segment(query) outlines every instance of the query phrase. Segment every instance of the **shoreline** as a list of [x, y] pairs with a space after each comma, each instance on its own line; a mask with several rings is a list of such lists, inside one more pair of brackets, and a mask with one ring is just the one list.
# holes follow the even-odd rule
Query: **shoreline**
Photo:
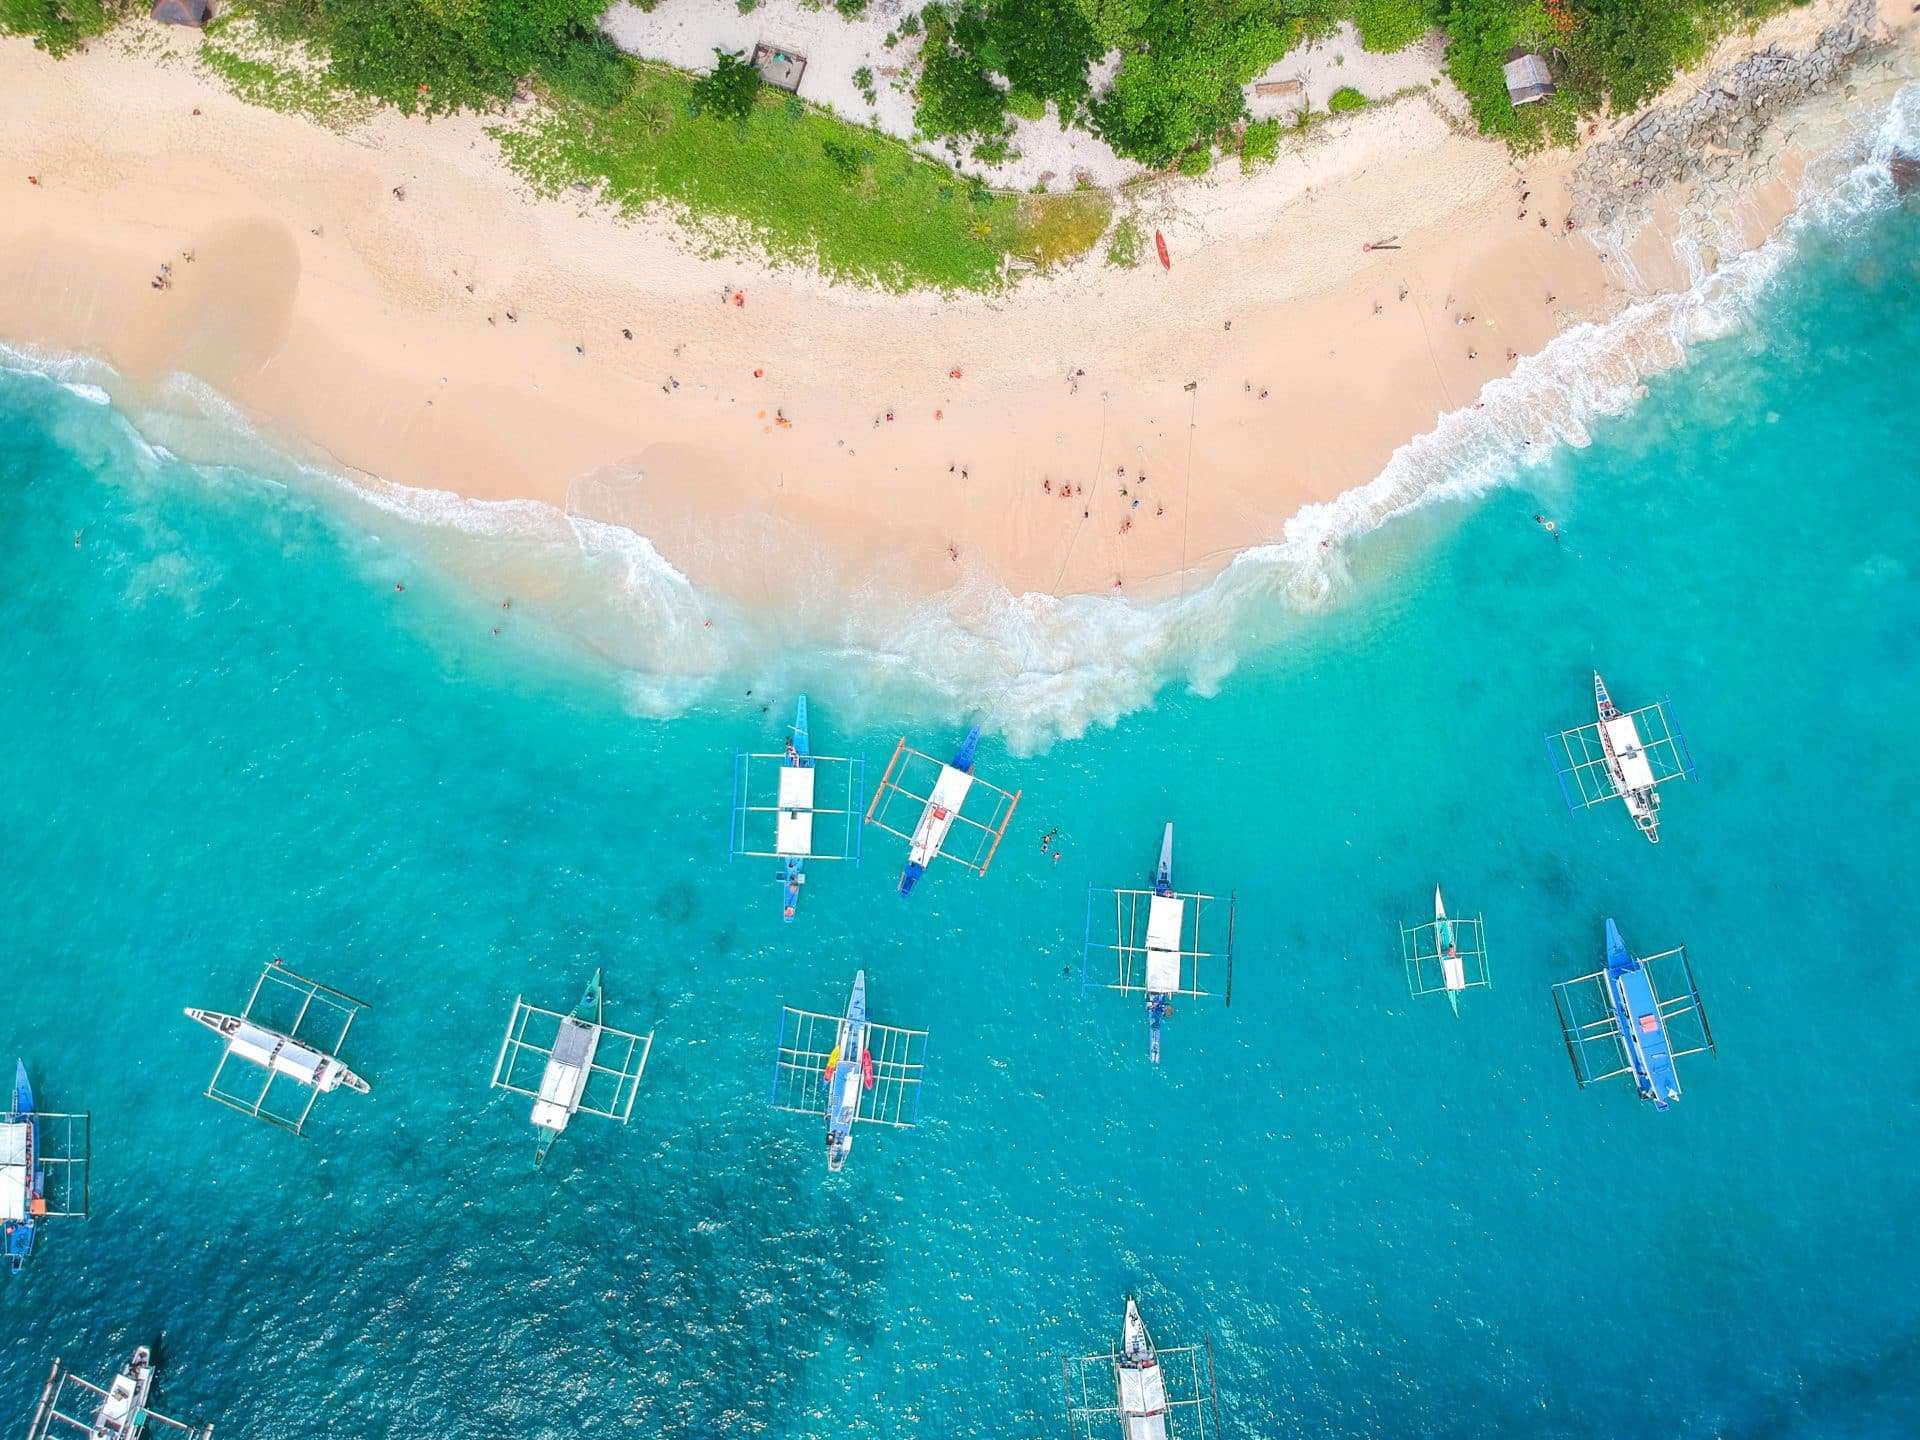
[[[587, 202], [533, 198], [500, 161], [478, 116], [424, 124], [384, 113], [345, 136], [242, 103], [178, 58], [195, 40], [170, 34], [172, 65], [107, 45], [56, 63], [18, 42], [0, 42], [16, 122], [0, 142], [21, 201], [0, 218], [0, 255], [15, 283], [0, 301], [0, 341], [101, 356], [119, 373], [132, 411], [179, 371], [205, 382], [291, 451], [357, 474], [483, 500], [531, 499], [636, 531], [692, 583], [746, 609], [779, 611], [823, 565], [858, 594], [877, 585], [920, 596], [987, 581], [1013, 595], [1162, 594], [1285, 535], [1290, 519], [1375, 482], [1399, 451], [1567, 330], [1692, 283], [1687, 254], [1676, 254], [1684, 182], [1659, 193], [1635, 231], [1564, 229], [1586, 159], [1642, 122], [1625, 116], [1584, 149], [1513, 162], [1495, 142], [1459, 136], [1418, 99], [1356, 115], [1254, 178], [1150, 189], [1142, 222], [1165, 233], [1174, 266], [1113, 271], [1092, 260], [988, 300], [834, 289], [811, 274], [693, 253], [666, 219], [620, 222]], [[1800, 158], [1772, 125], [1767, 158], [1721, 188], [1722, 255], [1763, 242], [1793, 206]], [[1795, 49], [1847, 7], [1829, 2], [1721, 44], [1718, 64], [1778, 42]], [[1698, 72], [1669, 89], [1667, 103], [1700, 90]], [[173, 265], [170, 290], [148, 284], [162, 260]], [[1362, 250], [1393, 234], [1400, 250]]]

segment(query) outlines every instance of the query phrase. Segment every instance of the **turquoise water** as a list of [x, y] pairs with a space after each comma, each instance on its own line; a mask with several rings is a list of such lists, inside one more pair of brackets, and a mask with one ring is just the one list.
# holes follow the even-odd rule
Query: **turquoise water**
[[[46, 1105], [94, 1114], [93, 1218], [48, 1230], [27, 1274], [0, 1287], [0, 1416], [25, 1419], [53, 1354], [102, 1378], [132, 1345], [163, 1334], [162, 1407], [242, 1436], [1064, 1435], [1059, 1357], [1111, 1344], [1130, 1289], [1164, 1345], [1211, 1339], [1221, 1409], [1232, 1436], [1897, 1436], [1920, 1431], [1920, 1309], [1909, 1251], [1920, 1180], [1915, 1154], [1920, 746], [1920, 515], [1912, 501], [1911, 381], [1920, 364], [1920, 215], [1888, 207], [1804, 234], [1745, 326], [1654, 381], [1635, 408], [1480, 498], [1431, 505], [1350, 543], [1332, 602], [1300, 614], [1281, 585], [1232, 623], [1260, 637], [1210, 694], [1180, 686], [1080, 738], [983, 745], [980, 772], [1026, 794], [992, 874], [938, 873], [907, 906], [892, 897], [900, 846], [869, 830], [863, 868], [816, 867], [798, 924], [779, 926], [766, 862], [724, 863], [730, 753], [774, 747], [797, 680], [811, 689], [817, 747], [882, 765], [901, 729], [945, 749], [966, 706], [870, 678], [829, 655], [713, 684], [678, 714], [551, 606], [499, 578], [522, 573], [496, 541], [379, 522], [330, 488], [175, 461], [142, 445], [117, 415], [35, 376], [0, 372], [0, 886], [9, 975], [0, 1050], [25, 1054]], [[1240, 895], [1233, 1005], [1182, 1004], [1153, 1071], [1137, 1005], [1079, 985], [1085, 886], [1142, 878], [1171, 817], [1183, 883]], [[272, 955], [371, 1001], [347, 1048], [374, 1094], [325, 1096], [303, 1141], [200, 1099], [215, 1045], [179, 1008], [234, 1008]], [[1624, 1084], [1576, 1089], [1548, 987], [1596, 966], [1607, 915], [1643, 950], [1688, 945], [1721, 1051], [1681, 1063], [1684, 1101], [1658, 1116]], [[845, 1174], [825, 1176], [817, 1124], [766, 1105], [779, 1004], [834, 1010], [863, 964], [875, 1018], [932, 1030], [920, 1129], [863, 1134]], [[593, 967], [606, 968], [610, 1019], [657, 1035], [632, 1126], [579, 1123], [536, 1172], [525, 1102], [486, 1088], [513, 996], [564, 1007]], [[1539, 737], [1585, 718], [1595, 665], [1629, 701], [1672, 695], [1701, 772], [1671, 792], [1657, 849], [1611, 812], [1565, 813]], [[1422, 914], [1434, 881], [1487, 920], [1496, 987], [1448, 1007], [1407, 996], [1394, 925]], [[1545, 506], [1566, 525], [1558, 546], [1528, 521]], [[1064, 862], [1038, 853], [1047, 827], [1063, 828]]]

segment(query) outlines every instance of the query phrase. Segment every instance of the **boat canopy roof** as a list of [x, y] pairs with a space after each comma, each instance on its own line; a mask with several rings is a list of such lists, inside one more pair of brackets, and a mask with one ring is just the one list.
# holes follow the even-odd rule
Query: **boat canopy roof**
[[1619, 715], [1602, 723], [1627, 788], [1631, 790], [1650, 788], [1657, 783], [1642, 740], [1632, 715]]
[[811, 857], [813, 839], [813, 815], [816, 775], [814, 766], [786, 765], [779, 770], [775, 847], [778, 855], [805, 858]]
[[1183, 897], [1153, 895], [1150, 901], [1147, 929], [1147, 990], [1157, 993], [1173, 993], [1180, 990], [1182, 941], [1186, 903]]
[[1156, 1414], [1166, 1408], [1166, 1394], [1163, 1373], [1158, 1363], [1141, 1368], [1122, 1365], [1117, 1368], [1120, 1402], [1123, 1413], [1129, 1417], [1138, 1417]]
[[16, 1221], [28, 1218], [29, 1202], [29, 1182], [27, 1156], [30, 1126], [27, 1122], [0, 1123], [0, 1220]]
[[229, 1038], [228, 1051], [239, 1058], [270, 1069], [306, 1085], [316, 1085], [320, 1071], [329, 1058], [317, 1050], [243, 1018]]

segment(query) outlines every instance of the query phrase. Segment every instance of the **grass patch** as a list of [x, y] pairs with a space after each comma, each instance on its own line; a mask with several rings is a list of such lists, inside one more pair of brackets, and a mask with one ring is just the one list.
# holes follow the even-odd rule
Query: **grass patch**
[[1144, 258], [1145, 245], [1144, 234], [1136, 219], [1130, 215], [1120, 219], [1109, 235], [1105, 253], [1105, 261], [1110, 267], [1128, 269], [1136, 268]]
[[243, 11], [235, 9], [208, 25], [196, 56], [200, 64], [245, 103], [297, 116], [338, 132], [365, 122], [377, 108], [376, 102], [338, 84], [328, 74], [325, 60], [300, 42], [264, 31]]
[[1329, 113], [1335, 115], [1365, 109], [1370, 103], [1366, 96], [1353, 87], [1339, 87], [1330, 97], [1328, 107]]
[[781, 263], [816, 263], [828, 277], [890, 289], [989, 290], [999, 288], [1003, 257], [1009, 253], [1046, 265], [1078, 257], [1096, 245], [1110, 217], [1111, 202], [1103, 193], [1016, 197], [993, 194], [877, 131], [844, 122], [788, 96], [759, 95], [743, 121], [689, 114], [695, 77], [668, 67], [628, 61], [631, 76], [623, 100], [603, 113], [555, 91], [547, 107], [525, 124], [493, 131], [509, 163], [536, 188], [553, 195], [579, 182], [596, 186], [611, 205], [631, 215], [662, 204], [717, 251], [752, 248]]
[[1240, 168], [1244, 174], [1249, 174], [1273, 162], [1277, 156], [1282, 125], [1277, 118], [1248, 123], [1242, 135], [1239, 150]]

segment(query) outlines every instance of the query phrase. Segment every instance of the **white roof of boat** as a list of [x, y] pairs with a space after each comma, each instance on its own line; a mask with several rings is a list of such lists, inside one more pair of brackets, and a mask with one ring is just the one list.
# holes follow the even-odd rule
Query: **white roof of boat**
[[314, 1049], [243, 1019], [227, 1043], [230, 1053], [248, 1062], [267, 1067], [307, 1085], [315, 1084], [318, 1074], [327, 1057]]
[[538, 1127], [558, 1132], [565, 1129], [571, 1113], [567, 1107], [545, 1099], [537, 1099], [532, 1109], [532, 1123]]
[[540, 1102], [558, 1105], [571, 1109], [578, 1100], [584, 1088], [587, 1070], [582, 1066], [555, 1059], [549, 1061], [542, 1074], [537, 1097]]
[[1180, 990], [1181, 968], [1181, 940], [1186, 900], [1180, 896], [1150, 896], [1147, 930], [1147, 966], [1146, 989], [1156, 993], [1172, 993]]
[[816, 770], [811, 767], [782, 766], [779, 773], [778, 802], [780, 808], [776, 818], [776, 853], [785, 856], [805, 856], [811, 853]]
[[1466, 988], [1463, 959], [1458, 956], [1442, 955], [1441, 962], [1445, 988], [1450, 991], [1457, 991]]
[[1634, 720], [1630, 715], [1618, 715], [1603, 724], [1628, 789], [1641, 789], [1654, 786], [1655, 779]]
[[932, 803], [953, 812], [957, 812], [969, 791], [974, 779], [971, 773], [959, 770], [951, 765], [943, 765], [930, 797]]
[[1129, 1435], [1164, 1435], [1164, 1428], [1151, 1430], [1135, 1428], [1147, 1423], [1164, 1426], [1162, 1414], [1166, 1407], [1166, 1393], [1163, 1373], [1159, 1364], [1143, 1369], [1120, 1366], [1116, 1368], [1119, 1407], [1127, 1423]]

